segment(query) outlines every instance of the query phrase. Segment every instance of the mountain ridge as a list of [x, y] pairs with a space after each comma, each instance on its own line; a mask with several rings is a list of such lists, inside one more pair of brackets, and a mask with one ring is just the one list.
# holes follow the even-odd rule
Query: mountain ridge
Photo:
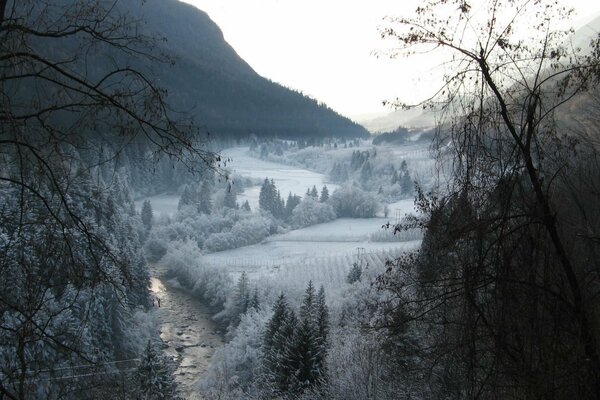
[[163, 37], [167, 40], [159, 49], [176, 59], [173, 67], [156, 71], [157, 77], [170, 94], [169, 99], [176, 109], [189, 110], [208, 131], [226, 137], [241, 137], [253, 134], [261, 136], [289, 138], [334, 136], [347, 137], [368, 136], [365, 128], [325, 106], [317, 101], [260, 76], [247, 62], [243, 60], [225, 40], [221, 29], [212, 21], [207, 13], [189, 4], [174, 0], [149, 0], [141, 7], [128, 7], [127, 11], [146, 21], [146, 29]]

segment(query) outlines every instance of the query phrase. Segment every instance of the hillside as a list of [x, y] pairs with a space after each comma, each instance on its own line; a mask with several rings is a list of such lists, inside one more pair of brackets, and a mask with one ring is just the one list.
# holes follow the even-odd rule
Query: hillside
[[161, 50], [175, 59], [175, 66], [154, 71], [162, 87], [169, 90], [170, 101], [176, 109], [190, 111], [198, 122], [210, 132], [220, 136], [241, 137], [254, 133], [259, 136], [298, 137], [316, 137], [327, 136], [354, 137], [368, 135], [367, 131], [361, 126], [338, 114], [324, 105], [258, 75], [234, 50], [224, 39], [222, 32], [206, 13], [190, 5], [174, 0], [150, 0], [142, 7], [128, 6], [131, 14], [146, 21], [148, 32], [154, 32], [166, 38], [166, 43], [161, 43]]

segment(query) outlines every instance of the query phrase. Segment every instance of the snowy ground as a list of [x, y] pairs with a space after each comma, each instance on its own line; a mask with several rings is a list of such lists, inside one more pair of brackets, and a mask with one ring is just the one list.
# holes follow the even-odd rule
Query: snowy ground
[[[359, 219], [344, 218], [270, 237], [260, 244], [204, 255], [203, 262], [227, 270], [235, 278], [244, 271], [248, 274], [249, 279], [274, 292], [283, 291], [290, 294], [290, 298], [299, 297], [304, 289], [310, 279], [317, 286], [323, 285], [334, 300], [345, 284], [346, 277], [353, 263], [358, 263], [373, 276], [383, 270], [386, 261], [397, 257], [403, 252], [417, 249], [421, 242], [416, 238], [409, 238], [401, 242], [376, 242], [373, 235], [381, 235], [385, 223], [396, 223], [407, 214], [414, 213], [414, 200], [408, 199], [388, 205], [389, 214], [385, 218], [382, 211], [377, 218]], [[161, 298], [161, 336], [168, 346], [167, 351], [179, 361], [177, 377], [186, 398], [193, 398], [193, 385], [208, 367], [213, 352], [222, 342], [206, 308], [186, 292], [172, 282], [161, 281], [160, 274], [155, 274], [152, 288], [156, 296]], [[304, 169], [261, 160], [248, 156], [248, 148], [232, 148], [224, 151], [223, 155], [234, 160], [228, 165], [233, 172], [244, 177], [273, 179], [282, 196], [287, 197], [288, 191], [303, 196], [307, 189], [314, 185], [320, 189], [326, 183], [332, 193], [337, 186], [327, 182], [324, 175]], [[151, 202], [155, 215], [172, 215], [176, 212], [179, 196], [162, 194], [148, 198]], [[415, 145], [394, 151], [394, 156], [403, 157], [422, 158], [424, 164], [429, 162], [425, 153]], [[257, 210], [260, 186], [254, 186], [238, 196], [239, 203], [248, 200], [252, 208]], [[135, 203], [139, 210], [145, 199], [141, 199]]]
[[[339, 186], [328, 182], [325, 175], [300, 168], [267, 161], [252, 157], [248, 153], [249, 147], [237, 147], [224, 150], [221, 153], [224, 157], [233, 159], [227, 166], [236, 174], [246, 177], [264, 179], [266, 178], [273, 179], [277, 188], [285, 200], [290, 192], [297, 195], [302, 196], [306, 193], [307, 188], [317, 187], [320, 192], [323, 185], [327, 185], [330, 193]], [[238, 202], [243, 203], [246, 199], [253, 210], [258, 208], [258, 199], [260, 191], [260, 186], [254, 186], [245, 189], [244, 193], [238, 195]]]
[[156, 217], [161, 216], [167, 216], [172, 217], [176, 213], [179, 201], [180, 196], [176, 194], [161, 194], [140, 199], [135, 202], [135, 206], [138, 211], [140, 211], [145, 200], [150, 200], [154, 216]]

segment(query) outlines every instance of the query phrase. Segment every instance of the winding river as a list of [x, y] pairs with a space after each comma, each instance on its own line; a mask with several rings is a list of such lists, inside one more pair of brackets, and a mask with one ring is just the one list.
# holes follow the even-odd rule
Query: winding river
[[216, 349], [223, 344], [223, 338], [212, 319], [209, 309], [179, 285], [176, 281], [164, 280], [159, 272], [155, 270], [151, 282], [151, 287], [160, 323], [160, 337], [166, 345], [165, 351], [171, 355], [178, 363], [175, 378], [183, 396], [187, 399], [201, 399], [196, 386], [199, 378], [207, 371], [210, 364], [210, 360]]

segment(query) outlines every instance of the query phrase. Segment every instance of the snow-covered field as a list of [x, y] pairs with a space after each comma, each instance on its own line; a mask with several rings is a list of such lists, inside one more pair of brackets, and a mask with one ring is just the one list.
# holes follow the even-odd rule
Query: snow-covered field
[[250, 280], [256, 282], [270, 282], [271, 287], [288, 291], [296, 289], [302, 290], [309, 280], [330, 290], [338, 289], [344, 282], [352, 264], [356, 262], [367, 268], [375, 269], [381, 272], [386, 260], [395, 258], [403, 252], [418, 249], [421, 240], [414, 240], [405, 242], [383, 243], [354, 241], [353, 242], [315, 241], [271, 241], [261, 244], [220, 252], [208, 254], [203, 257], [203, 262], [221, 268], [225, 269], [235, 277], [245, 271]]
[[[232, 161], [227, 164], [234, 174], [246, 177], [264, 179], [266, 178], [273, 179], [277, 188], [285, 200], [290, 192], [302, 196], [306, 193], [307, 188], [317, 187], [320, 192], [323, 185], [327, 185], [330, 193], [331, 193], [339, 186], [328, 182], [325, 175], [304, 169], [272, 162], [262, 160], [252, 157], [248, 153], [249, 147], [237, 147], [224, 150], [221, 153], [224, 158], [230, 158]], [[247, 199], [252, 209], [258, 209], [258, 199], [260, 191], [260, 186], [255, 186], [245, 189], [244, 193], [238, 195], [238, 202], [242, 203]]]
[[361, 219], [345, 218], [340, 218], [330, 222], [315, 225], [300, 229], [294, 230], [284, 234], [269, 237], [267, 241], [297, 241], [304, 242], [308, 241], [319, 242], [357, 242], [368, 241], [371, 234], [383, 231], [382, 226], [389, 222], [395, 222], [389, 218], [365, 218]]
[[[401, 252], [416, 249], [420, 242], [418, 234], [407, 235], [399, 240], [383, 228], [386, 223], [398, 223], [404, 216], [415, 212], [413, 198], [388, 204], [388, 216], [384, 217], [382, 210], [376, 218], [355, 219], [344, 218], [272, 236], [260, 244], [204, 255], [203, 262], [226, 270], [235, 276], [245, 271], [253, 281], [266, 280], [275, 282], [277, 286], [296, 285], [301, 288], [310, 279], [331, 288], [340, 285], [354, 262], [363, 262], [374, 268], [381, 268], [387, 259], [397, 257]], [[297, 167], [262, 160], [249, 156], [247, 147], [225, 149], [222, 156], [232, 159], [227, 165], [236, 176], [264, 179], [273, 179], [284, 198], [290, 192], [302, 195], [313, 185], [320, 189], [325, 183], [333, 191], [337, 186], [327, 182], [325, 175]], [[155, 215], [172, 215], [176, 212], [179, 196], [163, 194], [146, 198], [151, 201]], [[395, 157], [417, 159], [422, 158], [423, 163], [430, 162], [427, 151], [422, 146], [408, 145], [390, 151]], [[253, 186], [238, 196], [238, 203], [248, 200], [253, 210], [257, 209], [260, 186]], [[145, 199], [140, 199], [136, 204], [139, 209]]]
[[171, 217], [176, 213], [180, 196], [176, 194], [161, 194], [157, 195], [139, 199], [135, 201], [136, 210], [140, 211], [142, 207], [144, 201], [150, 200], [153, 212], [155, 216], [167, 216]]

